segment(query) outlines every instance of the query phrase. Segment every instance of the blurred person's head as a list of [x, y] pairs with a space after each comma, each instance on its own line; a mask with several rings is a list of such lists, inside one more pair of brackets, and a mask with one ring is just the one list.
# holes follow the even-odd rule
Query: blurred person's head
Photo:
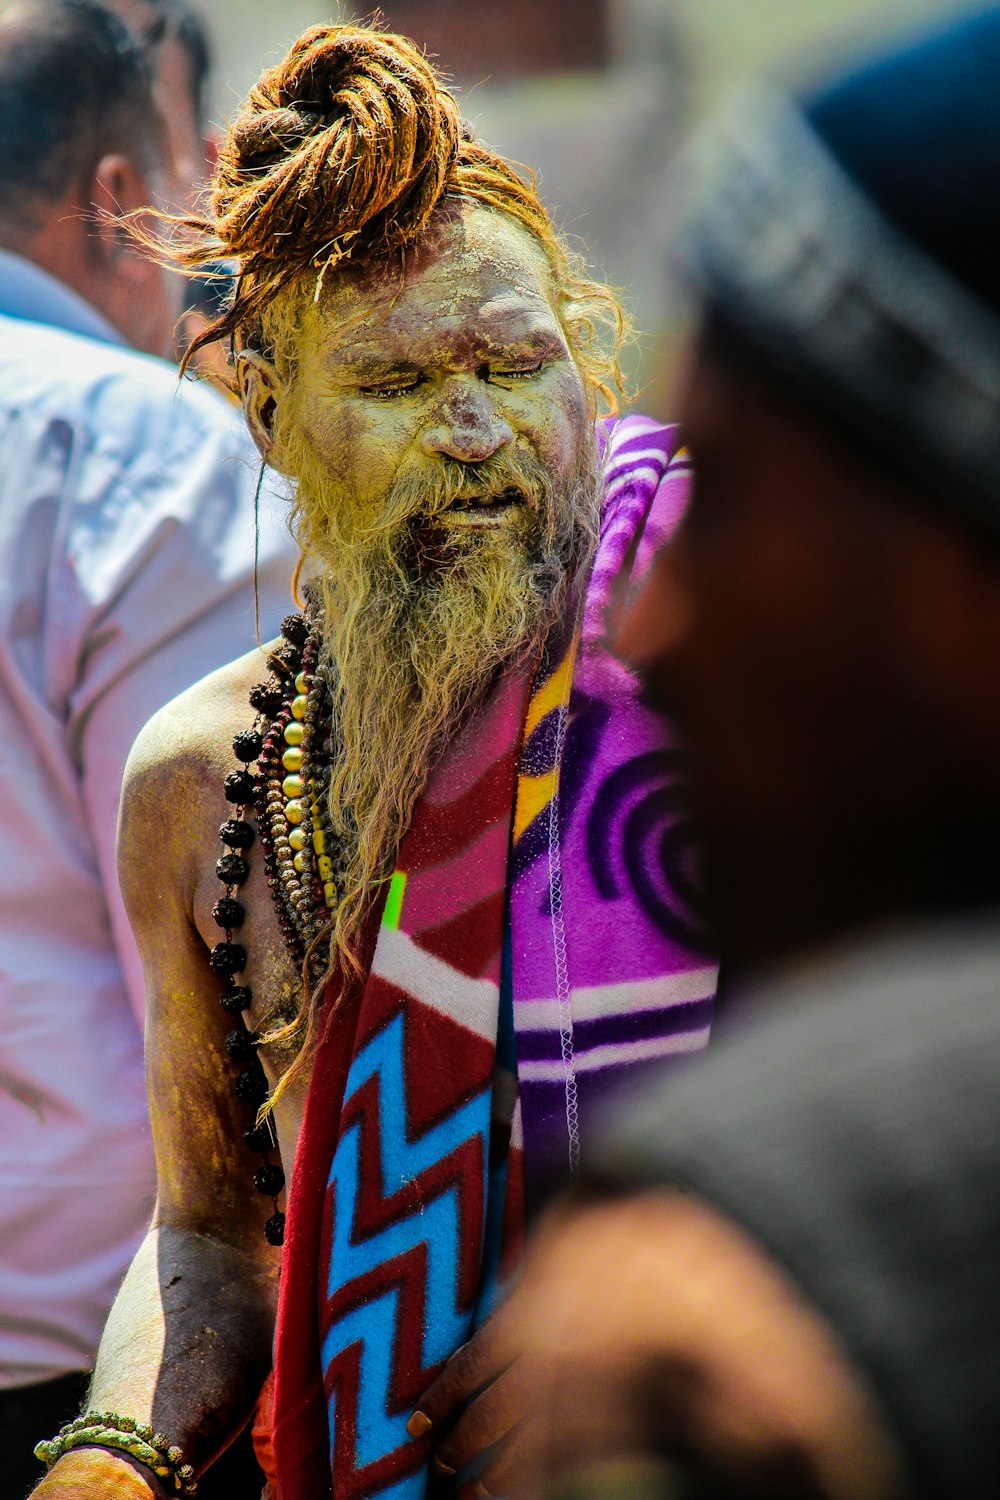
[[[151, 69], [153, 96], [164, 127], [169, 178], [168, 197], [174, 209], [192, 210], [214, 173], [218, 139], [208, 120], [209, 87], [213, 64], [212, 42], [204, 18], [185, 0], [105, 0], [106, 4], [126, 21], [145, 51]], [[184, 312], [176, 328], [176, 353], [192, 342], [218, 314], [221, 299], [230, 288], [230, 276], [221, 265], [215, 278], [188, 278], [183, 293]], [[212, 346], [199, 352], [193, 363], [197, 373], [229, 393], [224, 351]]]
[[166, 199], [165, 138], [152, 97], [150, 74], [144, 54], [123, 21], [93, 0], [27, 0], [6, 8], [0, 17], [0, 246], [19, 253], [62, 281], [101, 313], [129, 344], [147, 352], [167, 354], [180, 307], [181, 280], [142, 257], [115, 217]]
[[107, 5], [126, 21], [145, 49], [152, 73], [153, 94], [165, 128], [175, 191], [184, 206], [189, 206], [206, 183], [215, 164], [215, 144], [208, 125], [208, 92], [213, 62], [211, 40], [204, 19], [184, 0], [106, 0]]
[[738, 963], [750, 964], [892, 914], [974, 905], [1000, 896], [1000, 262], [1000, 122], [995, 97], [1000, 68], [1000, 8], [994, 8], [865, 64], [794, 104], [757, 102], [736, 118], [711, 155], [695, 158], [678, 251], [703, 300], [702, 329], [691, 350], [679, 408], [695, 467], [691, 510], [621, 644], [627, 655], [645, 661], [652, 692], [674, 709], [689, 740], [694, 801], [706, 849], [706, 880], [721, 941]]

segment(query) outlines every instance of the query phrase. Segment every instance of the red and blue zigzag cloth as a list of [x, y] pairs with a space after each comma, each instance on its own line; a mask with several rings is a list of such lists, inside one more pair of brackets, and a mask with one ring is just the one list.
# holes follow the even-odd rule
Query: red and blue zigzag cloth
[[[631, 417], [609, 427], [601, 537], [588, 588], [575, 619], [563, 622], [533, 677], [507, 675], [434, 771], [399, 854], [364, 988], [341, 1002], [318, 1052], [291, 1187], [276, 1350], [273, 1435], [280, 1500], [424, 1499], [429, 1440], [410, 1440], [405, 1423], [442, 1362], [474, 1332], [520, 1252], [525, 1200], [572, 1172], [597, 1101], [638, 1064], [691, 1053], [707, 1042], [716, 973], [709, 945], [689, 907], [692, 880], [668, 726], [641, 703], [637, 681], [606, 649], [605, 620], [611, 595], [626, 605], [683, 513], [689, 475], [674, 430]], [[498, 1041], [512, 990], [517, 1079]], [[509, 910], [509, 974], [500, 972]]]

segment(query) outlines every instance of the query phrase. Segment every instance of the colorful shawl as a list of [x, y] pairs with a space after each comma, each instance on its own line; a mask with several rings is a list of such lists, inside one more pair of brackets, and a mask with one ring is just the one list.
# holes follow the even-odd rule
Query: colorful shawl
[[[675, 755], [664, 720], [643, 706], [635, 677], [606, 650], [605, 621], [613, 590], [624, 605], [682, 514], [688, 474], [673, 431], [634, 417], [608, 429], [602, 532], [591, 580], [577, 611], [555, 634], [534, 674], [507, 675], [437, 767], [418, 805], [385, 901], [366, 984], [339, 1002], [317, 1055], [292, 1181], [276, 1348], [274, 1442], [281, 1500], [422, 1499], [427, 1492], [428, 1439], [410, 1440], [404, 1425], [439, 1366], [479, 1326], [520, 1249], [524, 1183], [535, 1196], [573, 1171], [598, 1098], [643, 1062], [691, 1053], [707, 1041], [715, 977], [709, 947], [691, 912], [687, 837], [678, 808]], [[497, 1043], [505, 927], [509, 933], [517, 1082]]]

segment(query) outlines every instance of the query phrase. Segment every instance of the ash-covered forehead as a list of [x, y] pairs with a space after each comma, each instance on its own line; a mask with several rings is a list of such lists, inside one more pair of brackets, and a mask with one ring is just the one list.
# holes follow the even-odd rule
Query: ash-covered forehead
[[[454, 278], [483, 265], [498, 276], [512, 279], [532, 288], [542, 284], [550, 293], [554, 276], [545, 250], [529, 229], [508, 215], [473, 200], [450, 196], [443, 199], [424, 233], [403, 255], [404, 273], [409, 280], [438, 274]], [[353, 267], [348, 262], [344, 268], [345, 279], [356, 277], [359, 287], [371, 291], [386, 286], [391, 290], [399, 272], [401, 260], [397, 257], [390, 263]]]
[[385, 261], [363, 264], [345, 263], [325, 279], [319, 298], [299, 290], [296, 355], [301, 358], [308, 348], [329, 358], [383, 354], [386, 359], [413, 358], [426, 344], [464, 340], [481, 344], [485, 357], [491, 346], [503, 347], [534, 337], [561, 341], [557, 289], [546, 253], [530, 232], [503, 214], [465, 200], [451, 199], [436, 214], [430, 228], [415, 245]]

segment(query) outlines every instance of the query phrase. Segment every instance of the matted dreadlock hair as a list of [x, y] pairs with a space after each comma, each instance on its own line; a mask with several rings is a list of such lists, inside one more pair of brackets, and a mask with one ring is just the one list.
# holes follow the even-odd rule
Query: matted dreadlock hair
[[473, 139], [453, 97], [414, 44], [402, 36], [352, 24], [316, 25], [300, 37], [280, 64], [264, 72], [232, 122], [222, 146], [208, 213], [170, 220], [175, 232], [172, 262], [197, 275], [225, 260], [234, 262], [239, 277], [231, 304], [194, 339], [185, 356], [184, 366], [201, 347], [218, 340], [264, 348], [266, 310], [283, 289], [318, 278], [340, 261], [386, 258], [417, 240], [445, 196], [474, 200], [505, 214], [527, 229], [544, 250], [553, 274], [562, 324], [594, 405], [614, 411], [621, 384], [619, 354], [629, 325], [615, 292], [587, 276], [580, 262], [558, 236], [529, 176], [527, 181], [508, 162]]

